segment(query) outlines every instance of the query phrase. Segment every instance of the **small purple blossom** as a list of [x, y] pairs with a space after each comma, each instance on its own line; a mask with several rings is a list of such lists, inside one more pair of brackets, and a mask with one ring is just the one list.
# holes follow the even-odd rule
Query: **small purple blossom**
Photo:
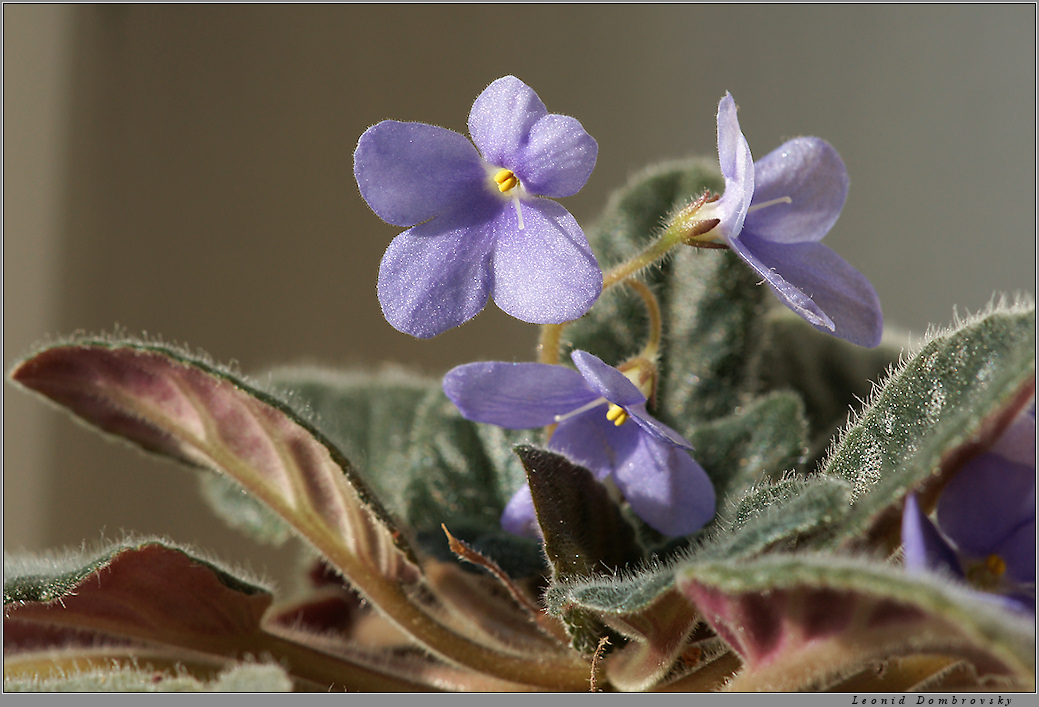
[[975, 588], [988, 592], [1004, 606], [1035, 612], [1035, 564], [1036, 432], [1034, 407], [1017, 419], [991, 449], [969, 460], [943, 490], [937, 502], [935, 524], [922, 513], [913, 493], [906, 497], [902, 526], [905, 566], [909, 572], [941, 572], [965, 581]]
[[[611, 479], [638, 516], [660, 532], [670, 536], [688, 535], [704, 526], [715, 513], [715, 495], [712, 484], [701, 466], [690, 456], [691, 444], [674, 430], [650, 416], [646, 409], [647, 396], [626, 375], [589, 353], [575, 350], [571, 355], [577, 371], [562, 366], [536, 363], [479, 362], [456, 367], [445, 376], [442, 387], [466, 419], [512, 429], [527, 429], [558, 423], [546, 447], [589, 469], [600, 480]], [[525, 484], [508, 503], [502, 515], [502, 527], [512, 533], [533, 536], [540, 535], [529, 487]]]
[[849, 181], [843, 161], [830, 143], [815, 137], [793, 138], [755, 163], [739, 125], [733, 98], [727, 92], [718, 105], [717, 134], [720, 167], [726, 185], [723, 195], [702, 213], [721, 220], [717, 228], [727, 245], [754, 270], [761, 275], [784, 304], [816, 328], [862, 346], [877, 346], [882, 335], [882, 316], [878, 296], [867, 279], [833, 251], [819, 242], [835, 224], [846, 198]]
[[386, 120], [371, 127], [360, 137], [354, 156], [354, 174], [362, 196], [378, 217], [394, 225], [410, 227], [391, 242], [380, 264], [377, 293], [386, 319], [399, 331], [427, 339], [471, 319], [483, 309], [490, 295], [503, 311], [523, 321], [540, 324], [570, 321], [585, 313], [601, 293], [602, 273], [580, 226], [567, 210], [548, 198], [571, 196], [583, 187], [595, 164], [598, 145], [575, 118], [549, 113], [534, 91], [512, 75], [495, 80], [473, 103], [468, 122], [472, 143], [461, 134], [433, 125]]

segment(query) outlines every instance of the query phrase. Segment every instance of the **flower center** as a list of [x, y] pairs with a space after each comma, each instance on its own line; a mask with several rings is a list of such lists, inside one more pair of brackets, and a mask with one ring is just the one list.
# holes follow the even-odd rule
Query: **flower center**
[[506, 193], [519, 185], [519, 180], [511, 170], [503, 168], [498, 171], [492, 178], [498, 186], [499, 192]]
[[614, 425], [619, 427], [629, 419], [629, 414], [621, 407], [615, 404], [611, 403], [608, 408], [606, 415], [607, 419], [614, 423]]
[[520, 196], [521, 186], [518, 177], [510, 170], [506, 168], [502, 168], [493, 174], [492, 178], [498, 189], [504, 195], [509, 195], [515, 206], [518, 224], [518, 230], [524, 230], [524, 222], [520, 202]]
[[982, 561], [970, 564], [966, 568], [965, 574], [969, 583], [983, 590], [991, 590], [997, 587], [1007, 568], [1005, 560], [997, 554], [991, 554]]

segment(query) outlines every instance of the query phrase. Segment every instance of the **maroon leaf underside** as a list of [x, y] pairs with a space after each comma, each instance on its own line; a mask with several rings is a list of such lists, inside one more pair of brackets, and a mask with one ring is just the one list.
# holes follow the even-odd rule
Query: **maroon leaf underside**
[[730, 593], [689, 579], [681, 582], [681, 589], [702, 612], [705, 620], [742, 658], [745, 667], [727, 688], [736, 691], [814, 689], [861, 669], [870, 661], [918, 653], [946, 654], [971, 660], [980, 673], [1008, 677], [1014, 670], [978, 647], [954, 625], [908, 603], [848, 590], [801, 586], [758, 592]]
[[155, 544], [120, 551], [106, 565], [84, 579], [65, 596], [46, 602], [11, 603], [5, 606], [5, 648], [20, 649], [52, 647], [69, 640], [78, 645], [95, 637], [107, 644], [148, 642], [173, 645], [206, 652], [233, 655], [247, 648], [250, 640], [259, 632], [261, 619], [271, 603], [271, 595], [265, 592], [245, 592], [222, 583], [213, 569], [195, 561], [182, 552]]

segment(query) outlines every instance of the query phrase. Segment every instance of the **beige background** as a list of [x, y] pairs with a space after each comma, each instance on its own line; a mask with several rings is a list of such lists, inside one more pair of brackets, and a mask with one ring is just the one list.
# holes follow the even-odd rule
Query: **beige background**
[[[525, 359], [531, 355], [536, 331], [491, 309], [470, 324], [424, 343], [397, 333], [382, 320], [374, 288], [381, 252], [397, 230], [379, 221], [360, 200], [352, 176], [352, 148], [365, 127], [385, 118], [431, 122], [463, 132], [470, 103], [489, 81], [510, 72], [532, 85], [552, 111], [577, 116], [600, 144], [599, 163], [585, 190], [563, 203], [581, 220], [593, 220], [610, 190], [641, 166], [663, 157], [714, 153], [714, 111], [726, 89], [739, 103], [742, 126], [757, 157], [797, 133], [823, 136], [841, 150], [853, 183], [844, 215], [826, 241], [874, 281], [889, 320], [917, 333], [952, 318], [953, 306], [976, 311], [998, 290], [1035, 292], [1035, 8], [1031, 5], [686, 6], [504, 5], [472, 6], [104, 6], [4, 5], [4, 365], [7, 370], [37, 340], [79, 329], [144, 331], [195, 346], [253, 373], [276, 363], [306, 360], [341, 365], [393, 360], [435, 372], [477, 358]], [[211, 549], [222, 558], [281, 575], [295, 548], [271, 551], [227, 529], [201, 504], [192, 475], [102, 439], [7, 384], [4, 388], [4, 549], [38, 549], [118, 536], [123, 528], [158, 533]]]

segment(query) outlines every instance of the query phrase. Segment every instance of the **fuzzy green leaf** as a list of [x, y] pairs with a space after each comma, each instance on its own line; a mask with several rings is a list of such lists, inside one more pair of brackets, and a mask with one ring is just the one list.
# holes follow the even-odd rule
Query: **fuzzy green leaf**
[[403, 490], [405, 513], [424, 548], [445, 559], [452, 557], [440, 525], [445, 523], [454, 535], [480, 553], [492, 558], [512, 577], [526, 577], [543, 573], [545, 566], [539, 541], [510, 534], [501, 529], [500, 518], [505, 505], [518, 488], [526, 483], [526, 473], [512, 450], [514, 445], [531, 441], [536, 433], [508, 430], [465, 420], [437, 386], [423, 401], [416, 416], [410, 444], [406, 486]]
[[740, 654], [746, 667], [727, 688], [734, 690], [808, 690], [824, 688], [879, 661], [908, 654], [936, 654], [956, 656], [972, 661], [980, 674], [997, 676], [1025, 689], [1034, 689], [1035, 623], [984, 600], [964, 587], [933, 576], [913, 576], [891, 566], [843, 556], [821, 555], [767, 555], [748, 562], [692, 562], [678, 568], [676, 585], [702, 613], [712, 628]]
[[781, 478], [785, 473], [799, 467], [804, 452], [806, 425], [803, 414], [803, 406], [797, 395], [784, 391], [753, 399], [733, 414], [688, 429], [688, 436], [694, 447], [694, 455], [712, 480], [721, 507], [732, 499], [741, 497], [749, 488], [764, 481]]
[[836, 433], [848, 420], [850, 414], [868, 397], [873, 385], [898, 363], [900, 353], [909, 345], [901, 336], [888, 331], [879, 346], [871, 349], [854, 345], [814, 329], [787, 308], [775, 308], [765, 320], [765, 330], [758, 375], [762, 391], [793, 390], [803, 399], [808, 428], [809, 452], [805, 465], [808, 470], [814, 470]]
[[1035, 317], [1034, 304], [1010, 307], [999, 306], [952, 329], [932, 337], [926, 345], [883, 383], [868, 405], [833, 448], [822, 473], [852, 484], [853, 506], [820, 542], [881, 543], [891, 549], [897, 546], [902, 502], [908, 491], [917, 489], [925, 509], [930, 508], [939, 489], [965, 460], [990, 445], [1035, 394]]

